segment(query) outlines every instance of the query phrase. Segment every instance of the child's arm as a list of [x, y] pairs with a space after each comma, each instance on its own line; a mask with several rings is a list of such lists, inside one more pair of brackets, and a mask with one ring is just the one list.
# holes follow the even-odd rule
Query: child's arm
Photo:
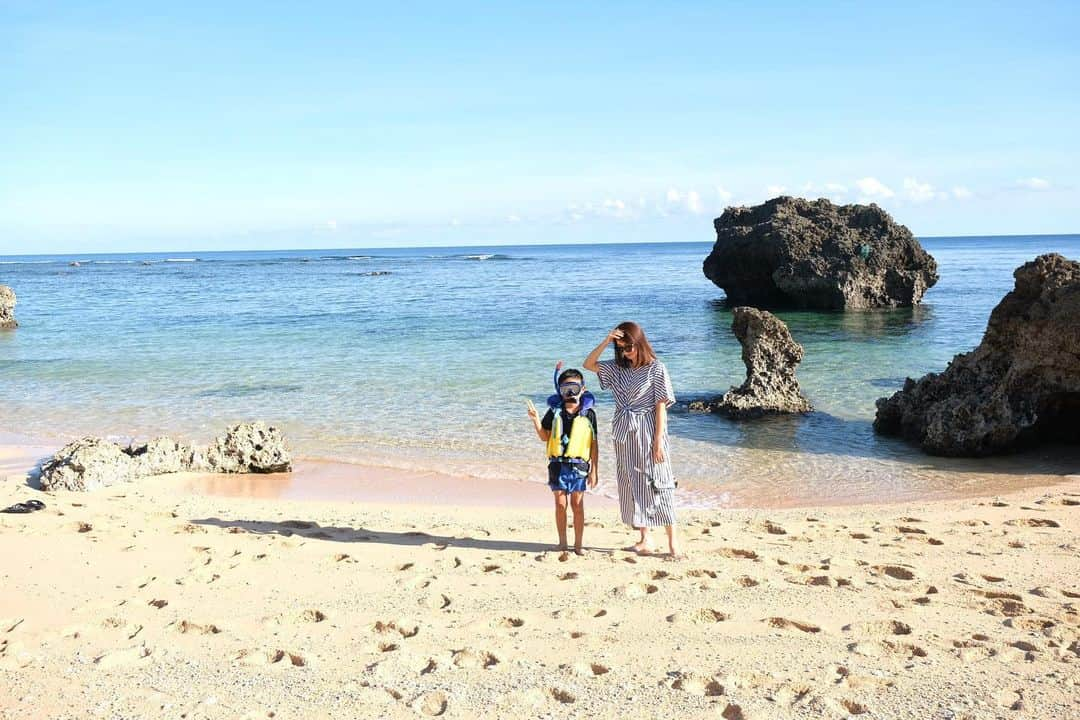
[[543, 429], [537, 410], [530, 400], [526, 400], [527, 406], [527, 412], [534, 425], [534, 428], [540, 440], [546, 443], [550, 437], [550, 430]]

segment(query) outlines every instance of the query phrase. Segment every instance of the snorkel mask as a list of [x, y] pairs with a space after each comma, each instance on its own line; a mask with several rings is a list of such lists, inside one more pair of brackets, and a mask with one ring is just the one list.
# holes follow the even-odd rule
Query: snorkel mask
[[583, 390], [583, 384], [576, 381], [567, 381], [558, 386], [559, 394], [564, 401], [578, 401], [579, 397]]

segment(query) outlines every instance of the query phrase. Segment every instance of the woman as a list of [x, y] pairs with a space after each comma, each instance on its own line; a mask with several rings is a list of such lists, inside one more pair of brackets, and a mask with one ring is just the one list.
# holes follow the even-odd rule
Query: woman
[[[674, 491], [676, 485], [668, 459], [667, 409], [675, 400], [670, 378], [664, 365], [657, 359], [641, 327], [633, 322], [622, 322], [590, 354], [583, 364], [586, 369], [597, 373], [601, 387], [612, 391], [616, 405], [611, 425], [616, 455], [616, 468], [622, 520], [640, 532], [639, 540], [630, 548], [641, 554], [651, 553], [653, 548], [649, 534], [650, 527], [665, 526], [671, 557], [680, 557], [680, 552], [675, 530]], [[615, 360], [599, 360], [608, 343], [614, 343]]]

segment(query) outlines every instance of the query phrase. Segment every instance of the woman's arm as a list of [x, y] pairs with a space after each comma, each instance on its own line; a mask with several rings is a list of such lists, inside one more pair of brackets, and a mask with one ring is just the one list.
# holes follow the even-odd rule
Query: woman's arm
[[587, 481], [589, 489], [595, 488], [598, 483], [598, 441], [594, 432], [592, 439], [590, 453], [590, 469]]
[[655, 411], [654, 434], [652, 446], [652, 458], [654, 463], [661, 463], [665, 461], [665, 455], [663, 447], [663, 440], [666, 435], [667, 417], [667, 402], [665, 398], [656, 402], [655, 407]]
[[606, 338], [599, 344], [593, 350], [584, 361], [583, 366], [586, 369], [593, 372], [598, 372], [598, 361], [605, 350], [608, 344], [623, 337], [623, 332], [617, 328], [609, 332]]

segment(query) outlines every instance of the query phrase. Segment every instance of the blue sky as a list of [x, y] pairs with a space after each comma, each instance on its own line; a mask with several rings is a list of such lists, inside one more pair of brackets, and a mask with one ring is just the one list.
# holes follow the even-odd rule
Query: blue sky
[[727, 205], [759, 202], [777, 193], [879, 203], [919, 235], [1080, 232], [1080, 43], [1080, 5], [1073, 3], [908, 3], [896, 10], [867, 3], [773, 3], [754, 9], [743, 3], [194, 3], [0, 3], [0, 253], [616, 241], [711, 240], [711, 220]]

